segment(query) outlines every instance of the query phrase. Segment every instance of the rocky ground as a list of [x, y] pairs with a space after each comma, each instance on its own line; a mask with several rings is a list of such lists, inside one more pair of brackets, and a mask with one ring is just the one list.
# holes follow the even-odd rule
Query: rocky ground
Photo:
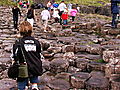
[[[89, 14], [89, 15], [79, 13], [74, 23], [70, 23], [66, 26], [62, 26], [57, 23], [53, 23], [53, 19], [49, 21], [48, 30], [47, 32], [43, 32], [43, 28], [40, 22], [39, 21], [40, 10], [36, 10], [36, 14], [38, 18], [38, 21], [34, 24], [34, 28], [33, 32], [35, 38], [39, 40], [42, 45], [43, 49], [43, 53], [44, 59], [42, 59], [43, 63], [44, 72], [42, 76], [40, 78], [39, 76], [40, 80], [39, 86], [40, 90], [120, 90], [120, 36], [120, 32], [119, 28], [120, 26], [118, 23], [118, 29], [111, 29], [110, 26], [110, 17]], [[0, 7], [0, 90], [15, 90], [16, 88], [16, 81], [8, 78], [7, 73], [8, 68], [11, 64], [11, 57], [10, 59], [12, 46], [18, 35], [18, 33], [15, 34], [13, 27], [12, 16], [11, 9], [9, 8], [4, 7]], [[25, 11], [23, 8], [22, 12], [25, 13]], [[23, 19], [22, 17], [20, 21], [24, 20]]]

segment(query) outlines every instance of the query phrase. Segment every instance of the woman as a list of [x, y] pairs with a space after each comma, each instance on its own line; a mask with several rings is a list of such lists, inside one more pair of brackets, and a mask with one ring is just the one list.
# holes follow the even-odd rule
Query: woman
[[[32, 32], [32, 28], [33, 29], [30, 23], [26, 21], [22, 22], [20, 25], [19, 30], [21, 37], [19, 40], [19, 41], [18, 43], [18, 39], [13, 46], [13, 57], [15, 62], [19, 61], [19, 63], [24, 63], [23, 59], [25, 57], [27, 65], [28, 65], [28, 78], [22, 78], [18, 77], [17, 80], [18, 86], [18, 90], [25, 90], [26, 85], [28, 84], [28, 80], [30, 80], [30, 82], [32, 85], [32, 90], [39, 90], [37, 85], [38, 83], [38, 75], [39, 77], [42, 73], [42, 61], [40, 60], [41, 56], [40, 57], [41, 50], [41, 46], [38, 40], [34, 39], [35, 38], [31, 36]], [[19, 46], [20, 47], [22, 48], [23, 52], [22, 54], [22, 51], [18, 50]], [[24, 57], [23, 56], [24, 53]]]
[[32, 6], [28, 9], [27, 16], [27, 21], [33, 26], [35, 18], [35, 14], [34, 5], [30, 5]]

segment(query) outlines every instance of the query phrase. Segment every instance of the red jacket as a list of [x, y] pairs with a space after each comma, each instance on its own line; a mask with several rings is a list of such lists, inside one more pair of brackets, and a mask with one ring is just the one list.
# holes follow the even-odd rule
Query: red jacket
[[61, 17], [63, 20], [67, 20], [68, 18], [68, 13], [66, 12], [64, 12]]

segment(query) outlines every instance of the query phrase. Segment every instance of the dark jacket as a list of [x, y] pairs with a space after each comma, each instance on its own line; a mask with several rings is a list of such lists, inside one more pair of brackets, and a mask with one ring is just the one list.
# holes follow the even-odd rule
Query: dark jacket
[[111, 1], [111, 13], [114, 14], [119, 14], [119, 10], [118, 3], [114, 2]]
[[18, 42], [18, 39], [13, 46], [13, 57], [15, 61], [18, 61], [18, 59], [20, 63], [23, 63], [24, 61], [22, 53], [20, 49], [18, 48], [22, 47], [28, 66], [28, 69], [29, 77], [36, 76], [40, 76], [42, 73], [42, 63], [40, 54], [41, 52], [41, 46], [38, 40], [37, 40], [32, 37], [24, 37], [20, 39], [20, 42]]
[[12, 8], [13, 18], [16, 18], [14, 17], [18, 18], [18, 14], [20, 14], [21, 17], [21, 13], [19, 8]]

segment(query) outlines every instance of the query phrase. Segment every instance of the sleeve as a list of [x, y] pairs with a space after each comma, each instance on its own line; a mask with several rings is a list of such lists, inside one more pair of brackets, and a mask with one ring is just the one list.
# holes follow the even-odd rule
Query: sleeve
[[18, 49], [17, 48], [17, 43], [16, 41], [14, 45], [13, 43], [12, 55], [11, 59], [12, 57], [14, 61], [17, 61], [17, 55], [16, 54]]
[[19, 8], [18, 7], [18, 11], [21, 17], [21, 13]]

